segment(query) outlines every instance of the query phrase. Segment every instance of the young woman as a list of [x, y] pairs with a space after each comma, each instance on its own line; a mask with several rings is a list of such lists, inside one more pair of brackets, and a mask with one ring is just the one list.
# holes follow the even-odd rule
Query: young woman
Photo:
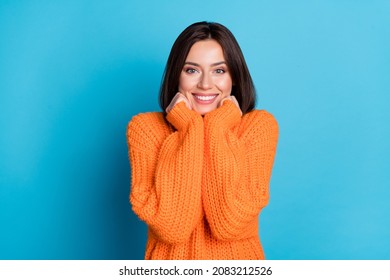
[[164, 112], [144, 113], [133, 117], [128, 126], [127, 135], [132, 173], [132, 184], [130, 198], [133, 210], [148, 226], [148, 236], [145, 259], [265, 259], [259, 236], [258, 217], [261, 209], [267, 205], [269, 197], [269, 185], [278, 136], [278, 126], [273, 116], [264, 110], [254, 110], [255, 100], [255, 89], [240, 47], [231, 32], [219, 23], [199, 22], [189, 26], [176, 39], [169, 56], [160, 91], [160, 104]]

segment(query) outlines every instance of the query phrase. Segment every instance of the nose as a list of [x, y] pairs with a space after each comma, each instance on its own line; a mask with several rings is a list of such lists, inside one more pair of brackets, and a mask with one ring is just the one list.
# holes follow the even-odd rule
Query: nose
[[199, 81], [198, 87], [204, 90], [213, 88], [212, 87], [212, 77], [207, 73], [203, 73]]

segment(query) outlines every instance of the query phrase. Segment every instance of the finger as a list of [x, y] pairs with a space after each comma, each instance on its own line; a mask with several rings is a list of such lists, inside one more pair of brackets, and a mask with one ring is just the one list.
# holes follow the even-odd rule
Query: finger
[[221, 107], [223, 103], [223, 102], [227, 100], [231, 100], [236, 106], [240, 111], [240, 112], [242, 116], [242, 112], [239, 104], [236, 98], [234, 97], [236, 96], [231, 96], [233, 95], [229, 96], [221, 100], [220, 105]]
[[191, 110], [192, 110], [192, 106], [191, 103], [185, 95], [179, 92], [177, 95], [178, 96], [178, 100], [175, 102], [178, 103], [182, 101], [184, 101], [187, 107]]
[[231, 100], [238, 106], [236, 107], [240, 107], [238, 102], [235, 96], [231, 96]]
[[178, 103], [183, 102], [184, 102], [189, 109], [191, 109], [191, 106], [189, 101], [182, 93], [178, 92], [172, 99], [170, 103], [166, 109], [166, 111], [167, 113], [175, 107]]
[[219, 106], [222, 106], [225, 101], [227, 100], [231, 100], [231, 98], [230, 97], [232, 96], [226, 96], [228, 97], [223, 98], [220, 102]]

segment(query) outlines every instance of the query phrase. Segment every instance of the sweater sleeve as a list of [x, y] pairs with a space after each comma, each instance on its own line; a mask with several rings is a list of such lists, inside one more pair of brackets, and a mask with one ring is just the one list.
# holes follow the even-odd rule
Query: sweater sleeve
[[254, 227], [250, 225], [256, 224], [261, 209], [268, 203], [269, 195], [269, 185], [276, 148], [278, 135], [278, 128], [277, 123], [273, 116], [265, 111], [253, 111], [241, 117], [239, 110], [233, 102], [227, 100], [223, 105], [205, 116], [205, 182], [203, 201], [205, 214], [213, 234], [217, 239], [230, 240], [245, 238], [249, 234], [248, 229]]
[[189, 110], [182, 101], [174, 107], [167, 115], [167, 119], [177, 130], [171, 130], [162, 137], [157, 132], [161, 130], [149, 120], [135, 116], [128, 126], [127, 135], [132, 173], [132, 184], [130, 198], [133, 210], [141, 220], [145, 221], [157, 237], [168, 243], [181, 243], [188, 239], [201, 218], [202, 213], [201, 192], [201, 182], [203, 158], [203, 148], [204, 131], [202, 117], [196, 112]]

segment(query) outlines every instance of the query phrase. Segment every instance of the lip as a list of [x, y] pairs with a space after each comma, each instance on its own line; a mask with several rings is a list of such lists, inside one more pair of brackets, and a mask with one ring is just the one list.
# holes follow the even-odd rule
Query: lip
[[194, 98], [195, 102], [202, 105], [206, 105], [211, 104], [215, 101], [218, 96], [218, 94], [206, 94], [196, 93], [192, 93], [192, 95]]

